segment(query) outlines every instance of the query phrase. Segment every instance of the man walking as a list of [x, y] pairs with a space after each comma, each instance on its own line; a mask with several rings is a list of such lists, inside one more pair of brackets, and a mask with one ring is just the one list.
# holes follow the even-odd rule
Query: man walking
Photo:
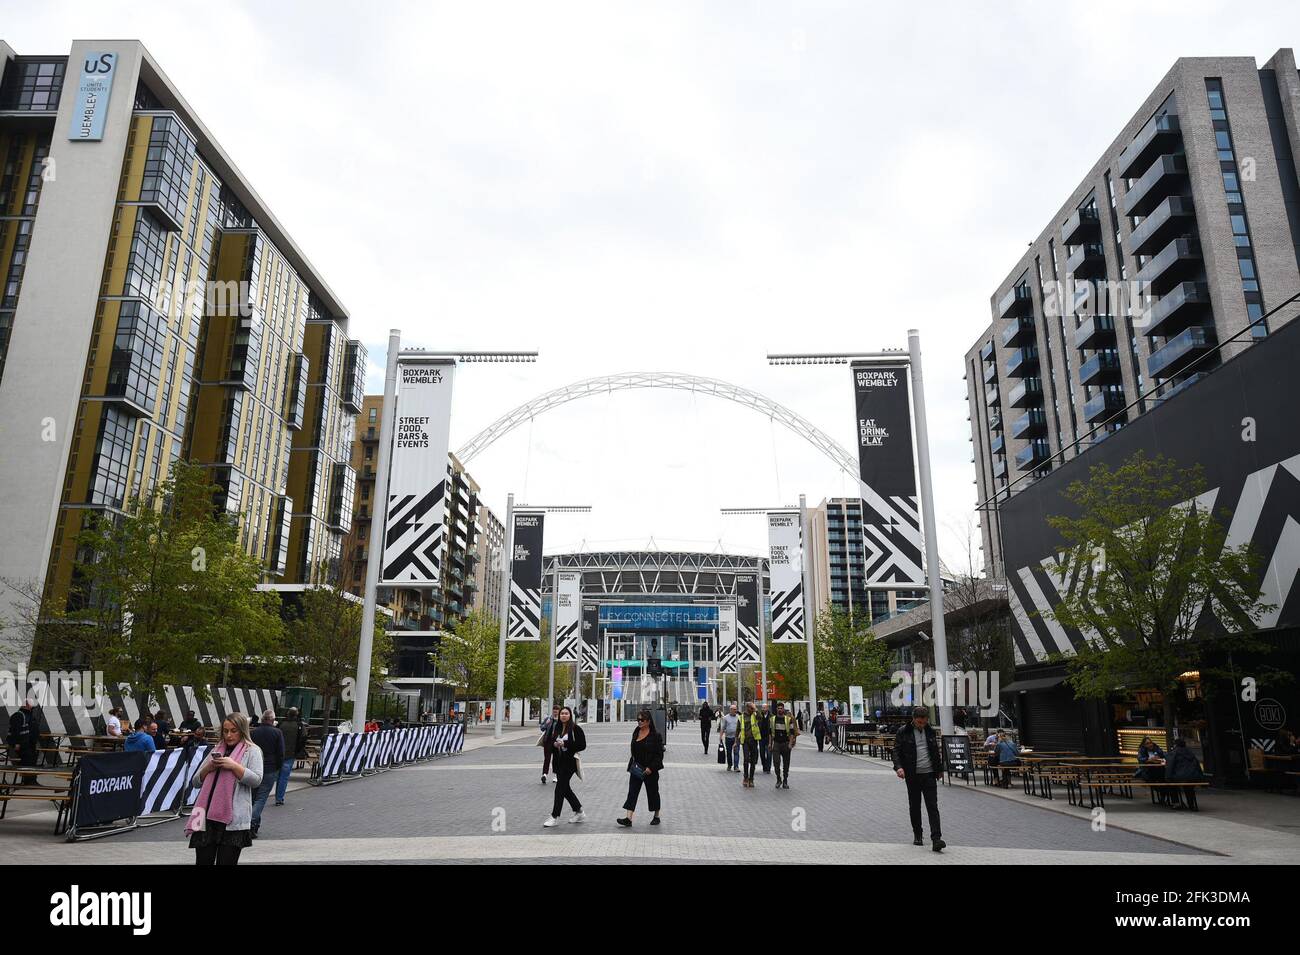
[[711, 737], [711, 726], [714, 719], [714, 713], [706, 701], [702, 705], [699, 711], [699, 719], [701, 727], [701, 733], [704, 755], [708, 756]]
[[737, 743], [737, 736], [740, 720], [736, 705], [732, 704], [729, 712], [722, 716], [720, 723], [720, 743], [724, 744], [727, 763], [725, 772], [739, 772], [739, 753]]
[[789, 789], [788, 776], [792, 749], [799, 734], [799, 730], [796, 719], [785, 712], [783, 703], [777, 702], [775, 714], [771, 720], [771, 747], [772, 759], [776, 766], [776, 789]]
[[[11, 748], [11, 760], [15, 765], [27, 767], [37, 766], [39, 733], [32, 699], [25, 699], [23, 703], [10, 717], [6, 740]], [[22, 782], [29, 785], [37, 783], [37, 777], [33, 775], [25, 775]]]
[[557, 703], [552, 709], [551, 715], [542, 719], [540, 726], [542, 737], [542, 747], [544, 751], [544, 761], [541, 776], [541, 783], [545, 784], [551, 769], [551, 765], [554, 754], [553, 735], [552, 731], [558, 722], [560, 708]]
[[280, 729], [275, 726], [275, 712], [268, 708], [262, 715], [260, 724], [251, 731], [251, 739], [261, 749], [263, 758], [263, 773], [259, 784], [253, 793], [253, 809], [250, 830], [251, 839], [258, 838], [262, 811], [278, 779], [285, 760], [285, 738]]
[[275, 784], [275, 806], [283, 806], [294, 765], [298, 759], [305, 759], [307, 755], [307, 728], [296, 707], [291, 707], [287, 712], [286, 720], [281, 721], [279, 727], [284, 739], [285, 757]]
[[754, 775], [758, 760], [758, 755], [761, 733], [759, 717], [754, 705], [751, 701], [746, 704], [746, 711], [740, 722], [737, 742], [743, 748], [744, 770], [742, 784], [743, 788], [754, 788]]
[[825, 739], [827, 731], [827, 722], [825, 714], [820, 703], [818, 706], [818, 710], [816, 715], [812, 722], [812, 729], [817, 745], [819, 752], [823, 752]]
[[763, 703], [757, 713], [758, 723], [760, 732], [759, 747], [764, 774], [771, 774], [771, 749], [770, 745], [771, 729], [771, 719], [767, 704]]
[[928, 722], [928, 708], [916, 705], [912, 710], [912, 720], [898, 731], [894, 745], [893, 762], [897, 776], [906, 782], [911, 823], [914, 833], [914, 846], [924, 845], [921, 815], [921, 802], [924, 797], [930, 827], [933, 852], [941, 852], [946, 845], [941, 836], [940, 816], [937, 804], [937, 780], [942, 771], [942, 758], [937, 736]]

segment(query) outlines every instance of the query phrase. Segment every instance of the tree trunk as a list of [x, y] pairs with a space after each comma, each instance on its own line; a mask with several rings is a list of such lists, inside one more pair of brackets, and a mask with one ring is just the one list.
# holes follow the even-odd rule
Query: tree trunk
[[1163, 696], [1164, 725], [1167, 741], [1166, 750], [1173, 747], [1176, 712], [1173, 693], [1178, 692], [1166, 690]]

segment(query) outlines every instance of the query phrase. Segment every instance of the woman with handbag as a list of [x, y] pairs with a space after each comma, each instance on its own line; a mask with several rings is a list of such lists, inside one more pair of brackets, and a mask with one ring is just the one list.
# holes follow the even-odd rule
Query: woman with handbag
[[569, 823], [582, 823], [586, 818], [579, 800], [572, 790], [571, 780], [576, 773], [581, 780], [579, 755], [586, 747], [585, 734], [574, 718], [571, 707], [565, 706], [560, 709], [557, 723], [551, 730], [550, 736], [553, 749], [552, 768], [557, 780], [554, 792], [553, 811], [543, 824], [547, 828], [557, 826], [564, 802], [568, 802], [573, 811]]
[[663, 768], [664, 742], [654, 727], [649, 711], [643, 710], [638, 713], [637, 724], [631, 739], [631, 753], [628, 765], [629, 783], [628, 797], [624, 805], [626, 816], [618, 819], [616, 824], [630, 828], [642, 786], [646, 789], [649, 808], [653, 815], [650, 825], [660, 825], [660, 796], [658, 784], [659, 775]]
[[191, 786], [201, 791], [185, 827], [198, 865], [237, 865], [241, 850], [251, 844], [252, 793], [260, 784], [263, 774], [262, 750], [251, 740], [248, 717], [238, 711], [227, 716], [221, 726], [221, 739], [202, 763], [192, 779]]

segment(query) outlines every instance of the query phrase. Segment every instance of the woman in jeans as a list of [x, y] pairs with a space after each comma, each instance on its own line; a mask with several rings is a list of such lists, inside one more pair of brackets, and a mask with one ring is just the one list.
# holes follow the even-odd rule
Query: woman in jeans
[[200, 790], [193, 812], [187, 821], [186, 830], [190, 837], [190, 847], [196, 851], [196, 865], [237, 865], [241, 850], [251, 844], [252, 791], [262, 782], [263, 760], [261, 749], [251, 740], [248, 717], [238, 712], [229, 715], [222, 723], [220, 740], [195, 773], [191, 785]]
[[636, 728], [631, 739], [631, 753], [628, 766], [629, 780], [628, 796], [624, 806], [627, 816], [617, 819], [617, 825], [630, 828], [642, 785], [646, 789], [649, 808], [653, 815], [650, 825], [660, 825], [660, 797], [658, 785], [659, 774], [662, 770], [664, 745], [662, 738], [655, 729], [649, 712], [643, 709], [638, 715]]
[[585, 734], [575, 721], [570, 706], [561, 707], [557, 723], [551, 732], [551, 741], [553, 748], [552, 769], [557, 778], [552, 812], [543, 825], [549, 828], [558, 824], [563, 803], [567, 800], [573, 811], [569, 823], [580, 823], [586, 821], [581, 804], [571, 787], [571, 781], [578, 768], [577, 757], [586, 747]]

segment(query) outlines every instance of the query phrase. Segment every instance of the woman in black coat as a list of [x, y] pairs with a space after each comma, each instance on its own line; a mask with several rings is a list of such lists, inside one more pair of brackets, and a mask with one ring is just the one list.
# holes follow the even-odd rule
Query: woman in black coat
[[646, 789], [649, 808], [653, 815], [650, 825], [659, 825], [661, 807], [658, 780], [663, 768], [664, 743], [654, 726], [649, 712], [643, 709], [638, 715], [637, 727], [633, 733], [630, 747], [631, 753], [628, 765], [629, 785], [628, 797], [624, 805], [626, 816], [617, 820], [617, 825], [630, 828], [642, 785]]
[[580, 802], [572, 789], [571, 780], [579, 768], [577, 757], [586, 747], [585, 734], [574, 718], [572, 709], [566, 706], [561, 708], [558, 719], [550, 731], [550, 740], [553, 748], [552, 769], [557, 778], [551, 816], [542, 824], [549, 828], [558, 824], [563, 805], [566, 799], [573, 811], [569, 823], [580, 823], [586, 820]]

